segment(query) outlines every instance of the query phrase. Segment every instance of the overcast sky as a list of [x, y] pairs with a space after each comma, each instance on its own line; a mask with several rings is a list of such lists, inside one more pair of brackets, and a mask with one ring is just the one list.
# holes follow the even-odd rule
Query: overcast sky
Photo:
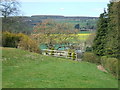
[[72, 16], [94, 16], [98, 17], [100, 13], [102, 13], [105, 7], [106, 9], [107, 7], [108, 2], [109, 4], [109, 0], [20, 0], [21, 2], [21, 9], [22, 13], [24, 16], [39, 15], [57, 15]]

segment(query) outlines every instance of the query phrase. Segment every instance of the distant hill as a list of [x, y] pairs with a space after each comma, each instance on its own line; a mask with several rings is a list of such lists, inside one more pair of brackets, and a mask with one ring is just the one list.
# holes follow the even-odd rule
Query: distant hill
[[75, 27], [75, 25], [79, 24], [82, 29], [96, 29], [96, 24], [98, 20], [98, 17], [94, 17], [80, 16], [69, 16], [55, 15], [34, 15], [30, 17], [31, 21], [33, 26], [37, 24], [38, 23], [42, 22], [42, 20], [50, 19], [54, 20], [58, 22], [65, 23], [72, 23]]
[[33, 15], [30, 17], [38, 17], [42, 19], [98, 19], [98, 17], [93, 17], [81, 16], [68, 16], [56, 15]]
[[[23, 24], [19, 27], [24, 26], [25, 28], [22, 27], [19, 31], [19, 28], [15, 29], [17, 28], [14, 29], [18, 32], [21, 32], [22, 29], [22, 32], [32, 32], [34, 26], [38, 23], [42, 22], [42, 21], [47, 19], [51, 19], [59, 23], [69, 23], [73, 24], [73, 27], [76, 27], [76, 25], [79, 25], [79, 29], [91, 29], [95, 30], [96, 28], [96, 24], [98, 20], [98, 17], [94, 17], [80, 16], [69, 16], [55, 15], [34, 15], [30, 16], [14, 16], [19, 18], [22, 19], [22, 23], [20, 19], [19, 23], [20, 22]], [[13, 17], [8, 17], [11, 18], [15, 18]], [[14, 25], [15, 27], [15, 24]]]
[[[67, 21], [83, 21], [84, 22], [85, 20], [98, 20], [98, 17], [86, 17], [87, 16], [33, 15], [33, 16], [31, 16], [31, 19], [34, 24], [36, 22], [37, 23], [37, 22], [40, 22], [41, 20], [45, 20], [45, 19], [52, 19], [56, 21], [65, 21], [66, 19]], [[84, 20], [84, 21], [83, 20]]]

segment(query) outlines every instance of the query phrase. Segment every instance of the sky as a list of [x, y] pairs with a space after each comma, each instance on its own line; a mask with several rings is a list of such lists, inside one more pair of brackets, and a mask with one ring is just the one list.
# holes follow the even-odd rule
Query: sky
[[88, 16], [99, 17], [99, 16], [104, 10], [104, 8], [107, 8], [107, 4], [109, 3], [109, 0], [22, 0], [20, 1], [21, 5], [21, 12], [23, 16], [41, 15], [56, 15], [71, 16]]

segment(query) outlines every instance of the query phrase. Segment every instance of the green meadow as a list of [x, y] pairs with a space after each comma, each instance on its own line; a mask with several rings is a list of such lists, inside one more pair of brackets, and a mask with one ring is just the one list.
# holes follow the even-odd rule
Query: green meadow
[[86, 62], [81, 61], [81, 62], [70, 60], [71, 59], [58, 58], [51, 56], [44, 56], [39, 54], [26, 51], [18, 49], [12, 48], [0, 48], [2, 51], [2, 71], [3, 69], [2, 76], [2, 87], [5, 88], [115, 88], [119, 87], [117, 85], [118, 83], [116, 78], [109, 73], [106, 73], [101, 71], [97, 69], [97, 65]]

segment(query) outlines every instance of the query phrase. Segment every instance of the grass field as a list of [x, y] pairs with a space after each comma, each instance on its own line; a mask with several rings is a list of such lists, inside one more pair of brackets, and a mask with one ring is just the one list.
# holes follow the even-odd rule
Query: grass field
[[108, 73], [103, 72], [97, 69], [97, 65], [85, 62], [81, 62], [73, 61], [68, 59], [58, 58], [50, 56], [45, 56], [34, 53], [32, 53], [18, 49], [8, 48], [0, 48], [1, 49], [3, 50], [3, 56], [2, 54], [3, 60], [3, 65], [2, 84], [3, 88], [117, 88], [117, 79], [110, 74]]

